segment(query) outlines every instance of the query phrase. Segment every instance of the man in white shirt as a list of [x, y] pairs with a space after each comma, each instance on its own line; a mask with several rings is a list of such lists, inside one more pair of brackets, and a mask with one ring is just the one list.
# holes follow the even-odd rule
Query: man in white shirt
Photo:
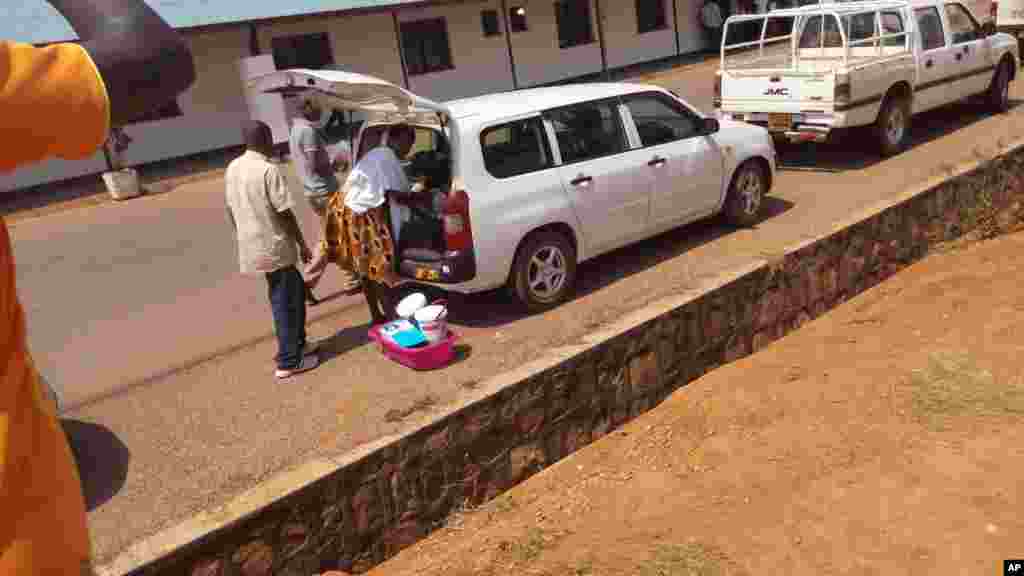
[[271, 161], [272, 139], [270, 128], [261, 121], [249, 121], [243, 128], [247, 151], [230, 163], [225, 174], [228, 215], [236, 234], [240, 271], [246, 275], [263, 275], [267, 280], [278, 345], [276, 378], [283, 379], [315, 368], [319, 362], [315, 347], [307, 344], [305, 325], [306, 312], [304, 279], [296, 267], [299, 258], [308, 263], [312, 257], [293, 211], [294, 202], [279, 166]]

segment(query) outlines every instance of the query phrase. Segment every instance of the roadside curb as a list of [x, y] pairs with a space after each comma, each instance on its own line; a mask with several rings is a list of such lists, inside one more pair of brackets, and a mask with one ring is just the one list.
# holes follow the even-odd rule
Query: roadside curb
[[643, 308], [583, 338], [580, 344], [558, 348], [533, 362], [484, 381], [444, 414], [422, 418], [399, 433], [378, 439], [337, 458], [316, 459], [278, 475], [230, 501], [138, 543], [98, 570], [101, 576], [183, 574], [221, 575], [308, 574], [339, 568], [359, 573], [368, 569], [424, 537], [456, 507], [484, 502], [650, 409], [678, 389], [711, 370], [759, 350], [835, 306], [872, 287], [926, 254], [929, 248], [1024, 211], [1024, 139], [1004, 148], [996, 158], [966, 162], [889, 200], [879, 202], [833, 224], [827, 233], [796, 243], [774, 258], [757, 260]]

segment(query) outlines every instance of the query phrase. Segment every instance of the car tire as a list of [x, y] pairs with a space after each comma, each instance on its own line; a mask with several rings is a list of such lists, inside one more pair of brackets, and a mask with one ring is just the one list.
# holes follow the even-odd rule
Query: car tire
[[571, 242], [562, 234], [552, 231], [542, 231], [530, 235], [518, 251], [513, 267], [510, 286], [515, 296], [525, 307], [529, 313], [541, 312], [552, 308], [563, 302], [572, 291], [575, 281], [577, 263], [575, 250]]
[[998, 66], [986, 96], [988, 107], [993, 114], [1000, 114], [1006, 112], [1009, 108], [1009, 82], [1011, 74], [1010, 65], [1003, 59]]
[[750, 227], [757, 223], [760, 218], [765, 196], [768, 188], [768, 179], [764, 169], [759, 162], [752, 160], [746, 160], [734, 173], [728, 189], [723, 212], [726, 220], [729, 224], [740, 227]]
[[880, 154], [884, 157], [890, 157], [900, 153], [905, 150], [909, 142], [911, 119], [909, 102], [906, 98], [894, 97], [887, 97], [884, 101], [875, 123], [874, 129], [875, 137], [878, 142]]

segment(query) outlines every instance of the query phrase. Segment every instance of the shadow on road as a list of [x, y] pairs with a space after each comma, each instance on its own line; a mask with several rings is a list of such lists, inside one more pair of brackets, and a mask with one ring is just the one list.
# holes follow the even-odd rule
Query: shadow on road
[[65, 419], [61, 422], [76, 460], [87, 508], [90, 512], [113, 498], [123, 487], [126, 481], [130, 452], [126, 445], [112, 432], [104, 426], [77, 420]]
[[370, 342], [368, 332], [371, 326], [368, 322], [357, 326], [352, 326], [341, 329], [332, 336], [321, 341], [319, 355], [322, 363], [328, 362], [350, 351], [360, 347]]
[[[778, 148], [780, 159], [779, 171], [803, 171], [841, 173], [846, 171], [866, 169], [885, 160], [876, 153], [877, 146], [872, 132], [868, 127], [841, 131], [829, 142], [822, 144], [783, 145]], [[979, 102], [963, 102], [923, 113], [913, 118], [911, 132], [911, 140], [908, 150], [938, 139], [990, 117], [991, 113]], [[1010, 111], [1022, 104], [1022, 100], [1010, 100]]]
[[[728, 235], [737, 229], [724, 223], [718, 217], [681, 227], [658, 236], [617, 250], [585, 262], [579, 266], [575, 293], [571, 301], [580, 298], [653, 267], [693, 249]], [[450, 304], [449, 320], [451, 324], [479, 328], [495, 327], [514, 322], [527, 315], [516, 301], [502, 289], [474, 295], [447, 294]], [[770, 196], [765, 198], [762, 222], [780, 215], [793, 207], [793, 203], [777, 197]]]

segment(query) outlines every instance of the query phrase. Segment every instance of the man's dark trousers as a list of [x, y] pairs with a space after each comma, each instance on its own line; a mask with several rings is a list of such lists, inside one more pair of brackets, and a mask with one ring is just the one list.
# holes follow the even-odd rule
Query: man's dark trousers
[[288, 266], [267, 274], [268, 290], [275, 326], [275, 332], [278, 343], [277, 365], [278, 369], [291, 370], [296, 368], [301, 364], [306, 338], [305, 324], [306, 320], [305, 287], [303, 277], [295, 266]]

